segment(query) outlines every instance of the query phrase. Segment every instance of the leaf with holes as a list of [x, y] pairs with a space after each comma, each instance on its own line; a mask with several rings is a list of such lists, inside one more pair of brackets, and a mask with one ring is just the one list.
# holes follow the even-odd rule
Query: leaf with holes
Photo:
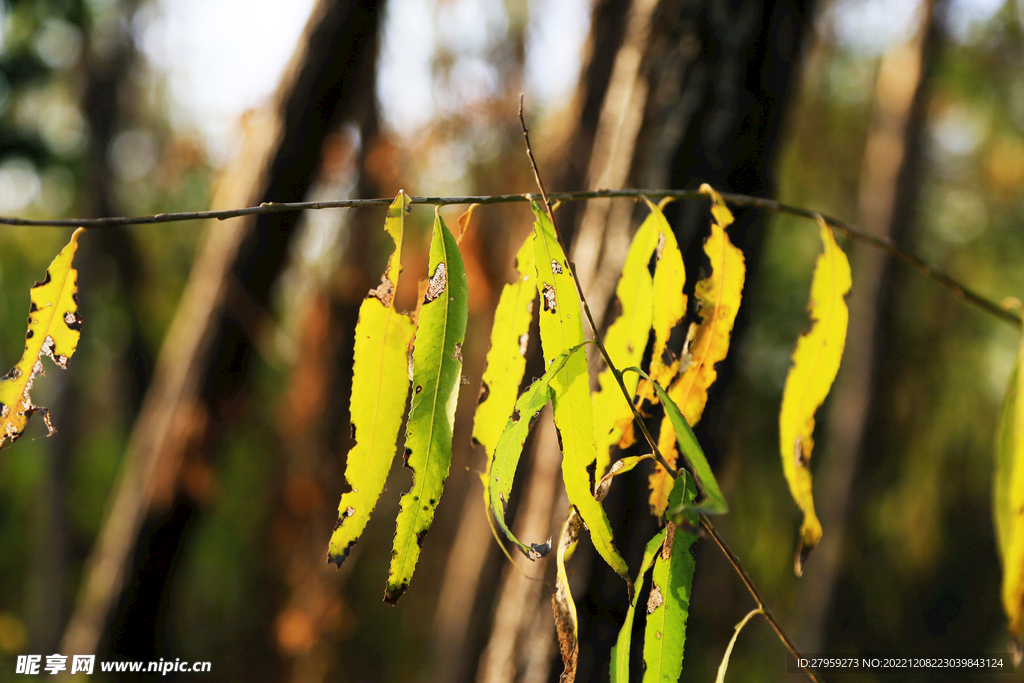
[[82, 319], [78, 313], [77, 290], [77, 272], [72, 266], [79, 234], [85, 230], [79, 227], [72, 235], [70, 241], [51, 263], [42, 282], [38, 282], [30, 289], [30, 309], [23, 357], [0, 381], [0, 446], [21, 436], [32, 413], [42, 412], [50, 435], [54, 432], [48, 410], [33, 403], [30, 395], [35, 379], [44, 372], [43, 357], [47, 356], [60, 368], [65, 369], [79, 342]]
[[[586, 357], [582, 354], [576, 354], [567, 360], [566, 364], [552, 381], [555, 426], [559, 434], [563, 454], [562, 471], [569, 501], [579, 512], [585, 522], [597, 551], [621, 577], [629, 583], [628, 567], [615, 547], [609, 520], [604, 510], [594, 497], [593, 471], [596, 455], [593, 416]], [[533, 202], [537, 283], [542, 305], [539, 315], [542, 351], [547, 364], [584, 341], [580, 302], [568, 261], [556, 236], [553, 225], [537, 204]]]
[[413, 352], [413, 392], [406, 432], [406, 466], [413, 471], [413, 488], [401, 498], [385, 600], [393, 605], [407, 589], [419, 557], [421, 546], [432, 521], [450, 467], [455, 410], [461, 382], [462, 350], [468, 315], [468, 291], [464, 266], [454, 237], [436, 213], [430, 250], [428, 270], [430, 275], [422, 301]]
[[814, 511], [810, 466], [816, 411], [825, 399], [838, 372], [844, 348], [848, 323], [848, 309], [844, 299], [852, 284], [849, 263], [827, 224], [819, 217], [820, 236], [825, 251], [818, 257], [812, 281], [809, 312], [813, 322], [810, 331], [800, 337], [793, 355], [793, 364], [786, 379], [780, 413], [780, 450], [784, 473], [792, 495], [804, 514], [795, 566], [796, 575], [802, 574], [802, 562], [819, 541], [823, 531]]
[[[698, 523], [697, 514], [691, 509], [684, 513], [685, 525], [676, 526], [671, 520], [667, 523], [665, 540], [660, 553], [656, 557], [652, 574], [652, 586], [647, 605], [644, 645], [644, 682], [673, 683], [679, 680], [682, 667], [692, 582], [695, 568], [695, 557], [689, 550], [697, 538], [695, 531]], [[690, 505], [696, 493], [692, 480], [687, 474], [683, 473], [676, 479], [669, 501], [670, 507], [683, 509]]]
[[409, 210], [410, 198], [401, 191], [389, 209], [384, 229], [396, 245], [379, 285], [362, 302], [354, 335], [355, 339], [352, 388], [350, 398], [351, 427], [355, 442], [347, 455], [345, 477], [351, 490], [341, 496], [338, 521], [329, 543], [328, 560], [340, 566], [363, 531], [381, 494], [395, 454], [396, 443], [409, 386], [407, 355], [416, 327], [408, 316], [395, 310], [394, 299], [401, 267], [401, 251], [404, 232], [404, 219]]
[[473, 438], [484, 446], [489, 457], [493, 455], [499, 438], [515, 404], [519, 386], [525, 372], [527, 344], [537, 290], [533, 281], [536, 277], [534, 258], [533, 237], [532, 232], [524, 242], [516, 256], [517, 281], [504, 285], [494, 317], [481, 390], [481, 395], [474, 419]]
[[997, 440], [993, 500], [993, 509], [998, 547], [1003, 569], [1002, 598], [1011, 637], [1020, 645], [1024, 637], [1024, 401], [1020, 400], [1024, 386], [1024, 375], [1021, 371], [1021, 360], [1024, 356], [1024, 343], [1022, 341], [1016, 368], [1011, 376], [1003, 406]]
[[[733, 221], [733, 216], [718, 193], [705, 183], [699, 190], [711, 197], [713, 221], [710, 234], [703, 246], [711, 267], [711, 273], [696, 284], [695, 295], [700, 304], [700, 324], [691, 324], [685, 346], [689, 365], [683, 369], [683, 374], [669, 386], [668, 392], [690, 426], [699, 422], [708, 399], [708, 389], [717, 377], [715, 365], [725, 359], [729, 350], [731, 332], [740, 305], [745, 276], [745, 264], [742, 252], [732, 244], [726, 231]], [[668, 493], [671, 489], [671, 478], [660, 466], [651, 477], [651, 507], [655, 514], [663, 514], [666, 508]], [[675, 462], [675, 445], [672, 440], [672, 425], [667, 415], [662, 422], [659, 446], [670, 464]]]
[[[620, 313], [604, 335], [605, 348], [617, 368], [640, 364], [650, 332], [653, 309], [653, 280], [648, 268], [648, 263], [657, 246], [664, 239], [652, 212], [641, 225], [631, 242], [616, 290]], [[598, 376], [599, 390], [593, 394], [595, 434], [597, 446], [597, 474], [604, 474], [610, 463], [610, 449], [621, 439], [622, 429], [616, 424], [620, 413], [632, 414], [611, 369], [607, 367]], [[631, 399], [637, 388], [638, 377], [622, 378]]]

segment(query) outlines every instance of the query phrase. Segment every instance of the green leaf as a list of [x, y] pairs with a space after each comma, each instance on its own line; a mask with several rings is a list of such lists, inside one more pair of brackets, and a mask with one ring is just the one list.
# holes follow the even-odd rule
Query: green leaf
[[552, 362], [543, 376], [532, 383], [516, 402], [514, 411], [507, 421], [488, 462], [486, 481], [488, 504], [499, 527], [506, 536], [530, 560], [545, 556], [550, 551], [550, 539], [544, 543], [527, 545], [520, 541], [508, 527], [505, 518], [505, 511], [515, 475], [529, 429], [537, 415], [550, 400], [552, 395], [550, 384], [557, 374], [561, 372], [569, 358], [581, 351], [586, 344], [578, 344], [566, 354], [561, 354]]
[[54, 432], [47, 409], [33, 404], [30, 394], [34, 381], [44, 370], [42, 360], [45, 355], [60, 368], [65, 369], [79, 342], [82, 319], [78, 313], [77, 290], [77, 272], [72, 266], [79, 236], [85, 229], [79, 228], [73, 233], [69, 242], [55, 258], [47, 269], [45, 279], [35, 284], [30, 291], [30, 308], [23, 355], [20, 361], [0, 379], [0, 447], [9, 439], [13, 441], [20, 437], [32, 414], [42, 411], [49, 435]]
[[[562, 472], [569, 501], [579, 512], [588, 528], [596, 550], [629, 584], [628, 567], [614, 545], [611, 527], [603, 508], [594, 497], [594, 483], [588, 470], [595, 462], [596, 454], [593, 416], [586, 357], [574, 354], [552, 381], [555, 425], [559, 433], [563, 455]], [[540, 328], [543, 353], [546, 363], [550, 364], [556, 357], [569, 351], [584, 340], [580, 303], [568, 261], [556, 237], [553, 225], [537, 204], [533, 202], [537, 280], [538, 291], [541, 297]]]
[[[692, 430], [675, 403], [658, 383], [653, 381], [649, 376], [637, 367], [630, 367], [622, 372], [634, 372], [646, 379], [653, 386], [665, 409], [666, 416], [673, 427], [678, 448], [694, 475], [702, 497], [698, 504], [694, 505], [688, 501], [685, 505], [673, 506], [670, 501], [667, 515], [677, 523], [681, 522], [678, 516], [686, 510], [692, 510], [712, 514], [722, 514], [728, 511], [728, 507], [708, 462]], [[673, 487], [673, 492], [679, 485], [678, 477]]]
[[536, 277], [532, 232], [524, 242], [516, 256], [516, 266], [519, 276], [517, 282], [504, 284], [494, 318], [479, 404], [475, 412], [473, 438], [485, 447], [488, 456], [493, 456], [496, 444], [516, 401], [517, 392], [525, 370], [527, 344], [537, 291], [533, 281]]
[[[698, 522], [696, 512], [689, 508], [682, 514], [688, 526], [677, 526], [670, 520], [666, 526], [666, 537], [661, 551], [656, 558], [652, 574], [652, 586], [647, 606], [648, 615], [645, 627], [644, 656], [645, 669], [643, 681], [658, 683], [676, 683], [681, 675], [692, 582], [696, 561], [690, 549], [698, 536], [685, 529], [695, 529]], [[696, 493], [691, 478], [684, 472], [677, 478], [669, 500], [670, 509], [683, 509], [691, 503]]]
[[[649, 261], [659, 243], [659, 224], [651, 213], [641, 225], [631, 242], [616, 290], [621, 313], [609, 327], [604, 337], [605, 347], [616, 368], [640, 364], [650, 332], [653, 312], [653, 280], [648, 268]], [[621, 413], [632, 415], [611, 369], [607, 366], [598, 376], [599, 390], [593, 394], [595, 434], [597, 446], [596, 474], [604, 474], [610, 463], [610, 450], [620, 439], [622, 431], [616, 423]], [[624, 378], [624, 382], [631, 395], [636, 391], [639, 377]]]
[[1003, 573], [1002, 586], [1002, 600], [1011, 637], [1018, 643], [1018, 650], [1024, 637], [1024, 401], [1019, 400], [1024, 388], [1024, 375], [1021, 371], [1021, 360], [1024, 356], [1024, 341], [1022, 341], [1016, 366], [1011, 376], [1004, 401], [997, 438], [993, 499], [993, 512]]
[[666, 529], [662, 529], [647, 545], [645, 551], [635, 584], [636, 590], [617, 640], [611, 651], [611, 683], [629, 683], [629, 665], [633, 624], [638, 600], [643, 587], [644, 576], [653, 564], [656, 556], [660, 554], [666, 535]]
[[455, 239], [436, 213], [428, 269], [430, 274], [422, 304], [413, 354], [413, 393], [406, 433], [406, 464], [413, 472], [413, 488], [402, 497], [385, 600], [393, 605], [408, 587], [426, 534], [429, 529], [450, 467], [455, 410], [461, 381], [462, 353], [468, 314], [468, 292], [464, 267]]
[[356, 442], [347, 455], [345, 477], [351, 490], [343, 495], [339, 507], [339, 518], [329, 543], [328, 560], [340, 566], [363, 531], [383, 489], [387, 475], [394, 458], [397, 438], [409, 385], [407, 353], [416, 328], [409, 317], [395, 310], [394, 299], [398, 277], [402, 268], [400, 260], [405, 217], [409, 209], [409, 197], [401, 191], [388, 210], [385, 229], [396, 245], [378, 287], [370, 291], [361, 305], [355, 332], [354, 362], [350, 408], [352, 431]]

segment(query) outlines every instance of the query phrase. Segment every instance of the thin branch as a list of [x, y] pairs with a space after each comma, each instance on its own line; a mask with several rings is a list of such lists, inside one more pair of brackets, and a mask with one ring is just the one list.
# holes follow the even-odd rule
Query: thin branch
[[[954, 296], [1018, 328], [1022, 322], [1020, 312], [1003, 308], [885, 237], [879, 237], [834, 217], [768, 199], [722, 192], [723, 200], [735, 206], [743, 206], [815, 220], [818, 215], [829, 225], [854, 240], [884, 251], [922, 275], [936, 282], [952, 292]], [[228, 210], [181, 212], [129, 217], [51, 219], [34, 219], [0, 216], [0, 225], [44, 227], [84, 227], [88, 229], [212, 219], [222, 220], [242, 216], [271, 213], [338, 208], [352, 208], [390, 205], [394, 198], [377, 198], [278, 203], [270, 202], [255, 206]], [[546, 194], [548, 201], [564, 202], [606, 198], [641, 198], [659, 199], [669, 197], [679, 200], [708, 200], [706, 196], [691, 190], [600, 189], [591, 191], [562, 192]], [[411, 203], [441, 206], [465, 204], [495, 204], [530, 201], [529, 194], [440, 197], [411, 197]]]
[[[738, 558], [719, 535], [706, 515], [700, 514], [701, 523], [726, 557], [765, 616], [780, 639], [799, 664], [801, 658], [797, 652], [795, 646], [762, 599], [758, 590], [749, 576], [742, 566]], [[822, 683], [815, 673], [806, 667], [800, 666], [809, 678], [816, 683]]]
[[[621, 373], [614, 364], [606, 349], [584, 294], [574, 263], [569, 259], [568, 264], [585, 314], [594, 333], [594, 342], [600, 351], [608, 367], [614, 376], [621, 391], [633, 414], [634, 420], [639, 426], [644, 436], [653, 450], [654, 456], [659, 463], [674, 479], [677, 475], [676, 469], [669, 465], [648, 430], [634, 403], [632, 394], [625, 386]], [[531, 147], [523, 113], [523, 95], [520, 96], [519, 116], [527, 154], [549, 218], [559, 245], [568, 258], [568, 252], [562, 240], [550, 202], [541, 178]]]

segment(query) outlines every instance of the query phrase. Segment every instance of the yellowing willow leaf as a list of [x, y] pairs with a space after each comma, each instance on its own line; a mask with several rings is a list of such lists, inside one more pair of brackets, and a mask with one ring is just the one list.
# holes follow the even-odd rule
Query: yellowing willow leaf
[[407, 589], [420, 553], [421, 545], [430, 526], [450, 467], [455, 410], [461, 381], [462, 353], [468, 314], [468, 292], [464, 266], [454, 238], [439, 216], [435, 214], [428, 269], [430, 276], [422, 302], [413, 352], [413, 393], [406, 432], [406, 464], [413, 472], [413, 488], [402, 496], [385, 599], [393, 604]]
[[493, 456], [495, 447], [516, 401], [519, 386], [525, 370], [527, 344], [537, 291], [533, 281], [536, 276], [533, 245], [533, 236], [531, 232], [515, 257], [519, 280], [504, 285], [494, 317], [479, 403], [474, 419], [473, 438], [484, 446], [489, 457]]
[[379, 286], [371, 291], [361, 304], [355, 332], [353, 375], [350, 402], [351, 427], [355, 443], [348, 453], [345, 476], [351, 490], [342, 496], [339, 506], [339, 518], [329, 543], [328, 560], [340, 566], [363, 531], [379, 498], [395, 454], [396, 441], [409, 388], [407, 353], [416, 328], [410, 317], [395, 310], [394, 299], [401, 266], [401, 250], [404, 231], [404, 219], [409, 210], [410, 198], [401, 191], [389, 208], [384, 228], [395, 244]]
[[644, 577], [661, 551], [665, 540], [667, 529], [662, 529], [657, 535], [648, 542], [636, 580], [636, 591], [627, 612], [624, 623], [619, 633], [617, 641], [611, 651], [611, 683], [629, 683], [629, 665], [633, 624], [636, 609], [640, 594], [642, 590]]
[[814, 510], [809, 462], [812, 454], [815, 413], [826, 397], [839, 369], [848, 325], [848, 309], [844, 299], [851, 286], [851, 275], [848, 260], [837, 244], [830, 228], [819, 216], [820, 235], [825, 251], [818, 257], [813, 277], [809, 309], [813, 323], [809, 332], [800, 337], [793, 355], [793, 363], [786, 380], [780, 414], [780, 449], [784, 473], [792, 495], [804, 515], [795, 567], [797, 575], [802, 574], [802, 562], [820, 540], [822, 530]]
[[[668, 393], [676, 403], [689, 425], [697, 425], [708, 400], [708, 389], [717, 377], [715, 365], [725, 359], [729, 350], [730, 336], [740, 304], [745, 278], [745, 264], [742, 252], [731, 243], [725, 229], [733, 223], [733, 216], [719, 195], [705, 183], [699, 190], [711, 197], [713, 222], [710, 235], [703, 246], [711, 267], [711, 274], [696, 284], [695, 294], [700, 304], [700, 324], [690, 324], [686, 346], [689, 363], [680, 377], [669, 386]], [[659, 466], [651, 477], [651, 507], [655, 515], [664, 514], [671, 485], [670, 476]], [[673, 443], [671, 422], [667, 415], [662, 422], [659, 447], [671, 465], [675, 460], [675, 448]]]
[[[669, 200], [665, 200], [657, 207], [644, 198], [651, 212], [644, 221], [645, 225], [649, 223], [657, 229], [656, 259], [653, 286], [652, 329], [654, 333], [654, 343], [650, 366], [651, 376], [664, 386], [668, 386], [677, 373], [680, 363], [678, 358], [674, 358], [667, 347], [672, 330], [680, 323], [686, 313], [687, 297], [682, 293], [685, 282], [685, 273], [682, 255], [670, 226], [660, 209]], [[621, 446], [625, 448], [636, 442], [632, 423], [633, 417], [628, 408], [619, 413], [617, 425], [623, 433]], [[637, 393], [641, 402], [656, 403], [656, 395], [649, 382], [641, 381]]]
[[[606, 514], [594, 497], [593, 481], [588, 470], [595, 462], [596, 450], [592, 407], [586, 358], [576, 353], [552, 380], [554, 415], [563, 453], [562, 473], [569, 501], [580, 514], [590, 532], [595, 548], [614, 570], [628, 582], [628, 567], [614, 546], [611, 528]], [[537, 283], [542, 305], [539, 317], [543, 354], [547, 364], [584, 341], [580, 303], [568, 262], [556, 237], [553, 225], [537, 204], [533, 202]]]
[[[559, 683], [573, 683], [575, 676], [578, 654], [578, 621], [576, 609], [571, 594], [565, 564], [568, 552], [575, 544], [584, 525], [578, 513], [573, 509], [564, 525], [561, 533], [556, 557], [557, 565], [556, 591], [552, 598], [557, 633], [563, 660], [564, 669]], [[596, 490], [596, 498], [598, 502], [603, 501], [609, 492], [612, 480], [615, 476], [629, 471], [642, 461], [651, 458], [651, 455], [626, 457], [616, 462], [598, 484]], [[631, 601], [636, 597], [630, 594]]]
[[50, 435], [54, 432], [47, 409], [33, 404], [30, 394], [35, 378], [44, 372], [42, 358], [47, 355], [59, 368], [66, 369], [68, 360], [75, 352], [80, 336], [82, 320], [78, 313], [77, 292], [77, 272], [72, 266], [78, 237], [85, 229], [79, 228], [73, 233], [70, 241], [51, 263], [42, 282], [38, 282], [30, 289], [30, 308], [25, 346], [22, 358], [7, 374], [0, 378], [0, 447], [9, 439], [13, 442], [21, 435], [30, 416], [36, 412], [42, 412]]
[[489, 460], [485, 481], [487, 503], [490, 508], [499, 527], [506, 536], [531, 561], [546, 555], [550, 549], [550, 539], [544, 543], [526, 545], [517, 538], [508, 527], [505, 518], [505, 511], [525, 440], [532, 424], [540, 410], [551, 400], [552, 392], [550, 386], [556, 375], [561, 372], [569, 358], [576, 353], [582, 354], [583, 344], [575, 346], [568, 354], [561, 354], [551, 363], [543, 376], [532, 383], [516, 402]]
[[[605, 347], [616, 368], [640, 364], [651, 328], [653, 308], [653, 281], [648, 268], [650, 257], [661, 240], [659, 226], [652, 212], [642, 224], [635, 235], [628, 251], [622, 273], [616, 288], [616, 294], [621, 313], [609, 327], [604, 337]], [[597, 446], [597, 474], [604, 474], [610, 463], [610, 449], [621, 439], [622, 431], [615, 421], [624, 410], [631, 420], [632, 415], [610, 368], [605, 368], [598, 377], [599, 390], [593, 394], [595, 434]], [[633, 376], [622, 379], [631, 395], [636, 391], [639, 378]]]
[[[682, 669], [686, 630], [695, 560], [690, 548], [698, 537], [686, 529], [695, 529], [698, 522], [696, 513], [689, 509], [684, 515], [688, 526], [676, 526], [671, 520], [667, 523], [665, 540], [660, 553], [656, 557], [652, 574], [652, 586], [648, 601], [644, 645], [644, 682], [674, 683], [679, 680]], [[696, 492], [690, 477], [684, 473], [677, 478], [669, 499], [670, 508], [687, 508]]]
[[1010, 381], [1004, 402], [997, 441], [997, 452], [994, 482], [993, 511], [1003, 572], [1002, 599], [1010, 633], [1019, 646], [1024, 638], [1024, 401], [1020, 400], [1024, 386], [1024, 374], [1020, 358], [1024, 358], [1024, 342], [1022, 342], [1018, 362]]

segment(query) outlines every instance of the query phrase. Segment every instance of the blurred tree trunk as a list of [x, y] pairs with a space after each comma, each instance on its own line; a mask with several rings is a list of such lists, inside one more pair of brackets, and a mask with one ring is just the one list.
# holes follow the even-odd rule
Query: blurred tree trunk
[[[800, 0], [765, 2], [739, 0], [729, 3], [638, 0], [632, 3], [609, 2], [598, 5], [592, 30], [593, 54], [580, 86], [581, 100], [602, 102], [596, 120], [594, 102], [580, 114], [579, 130], [571, 147], [581, 160], [564, 174], [571, 180], [585, 164], [588, 187], [624, 186], [694, 188], [706, 181], [721, 190], [770, 197], [774, 189], [774, 168], [792, 82], [811, 15], [810, 3]], [[548, 591], [506, 570], [501, 589], [509, 598], [498, 602], [489, 649], [481, 665], [480, 681], [548, 679], [553, 649]], [[573, 590], [580, 613], [580, 642], [586, 650], [580, 656], [576, 680], [607, 680], [609, 651], [624, 616], [627, 600], [624, 582], [607, 569], [588, 545], [580, 545], [574, 563]], [[574, 245], [573, 255], [592, 308], [600, 314], [609, 302], [628, 242], [631, 206], [590, 202], [575, 229], [563, 218], [562, 229]], [[635, 567], [656, 523], [648, 513], [646, 476], [625, 477], [620, 495], [612, 494], [606, 504], [626, 559]], [[687, 249], [687, 271], [697, 273], [708, 211], [703, 201], [672, 204], [669, 215], [681, 244]], [[730, 377], [731, 360], [719, 365], [719, 376], [701, 427], [702, 443], [726, 443], [728, 409], [721, 395]], [[729, 235], [745, 251], [749, 283], [756, 277], [764, 220], [754, 212], [739, 210]], [[553, 505], [555, 492], [539, 495], [543, 483], [531, 476], [523, 506], [515, 521], [550, 509], [544, 530], [527, 536], [544, 538], [568, 514], [562, 505]], [[547, 648], [525, 649], [522, 662], [507, 654], [498, 667], [494, 660], [496, 647], [513, 654], [517, 638], [545, 623]], [[537, 462], [557, 461], [557, 451], [542, 426], [538, 435]], [[740, 345], [745, 323], [742, 314], [733, 335], [733, 348]], [[536, 485], [539, 503], [530, 502]]]
[[[122, 658], [154, 658], [163, 639], [163, 618], [184, 532], [194, 524], [204, 497], [201, 474], [218, 448], [220, 435], [244, 404], [253, 351], [268, 320], [269, 297], [287, 258], [299, 214], [272, 214], [212, 224], [163, 347], [130, 441], [122, 471], [99, 538], [87, 565], [77, 606], [60, 651], [67, 654], [95, 652], [121, 596], [111, 650]], [[317, 172], [323, 140], [344, 121], [358, 118], [372, 102], [380, 3], [351, 0], [319, 0], [270, 108], [249, 124], [243, 153], [222, 179], [212, 205], [216, 208], [303, 199]], [[252, 662], [253, 672], [266, 676], [268, 662]]]

